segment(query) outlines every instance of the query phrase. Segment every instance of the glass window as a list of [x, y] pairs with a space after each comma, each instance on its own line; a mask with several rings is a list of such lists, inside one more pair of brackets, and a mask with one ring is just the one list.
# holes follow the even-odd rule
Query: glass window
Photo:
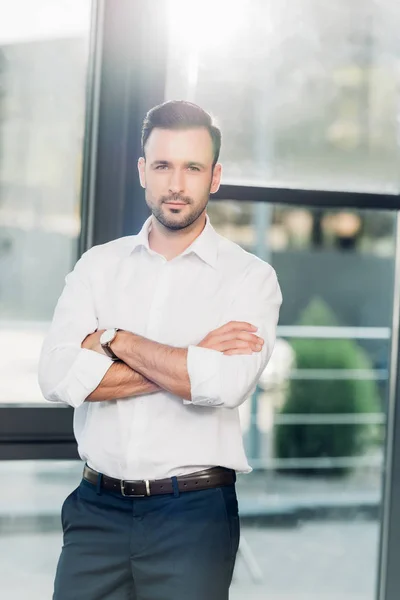
[[0, 403], [16, 403], [39, 402], [43, 400], [37, 381], [37, 365], [41, 344], [63, 286], [65, 276], [77, 259], [77, 242], [80, 232], [80, 188], [85, 105], [85, 91], [89, 41], [91, 1], [18, 0], [12, 3], [0, 0], [0, 311], [0, 328], [2, 355], [0, 363]]
[[[238, 492], [242, 526], [242, 538], [232, 590], [232, 599], [272, 597], [290, 599], [324, 600], [373, 599], [375, 594], [379, 544], [381, 497], [387, 405], [395, 245], [395, 214], [383, 211], [372, 213], [364, 211], [326, 213], [304, 207], [293, 209], [259, 203], [212, 200], [207, 208], [210, 219], [217, 231], [272, 264], [277, 272], [284, 299], [281, 312], [276, 345], [270, 362], [262, 375], [255, 392], [240, 408], [243, 435], [250, 463], [254, 469], [251, 474], [238, 477]], [[333, 237], [331, 224], [325, 232], [327, 216], [337, 219]], [[298, 239], [290, 240], [295, 234], [304, 238], [301, 245]]]
[[399, 135], [398, 60], [400, 42], [396, 26], [400, 16], [400, 4], [389, 0], [372, 2], [339, 0], [330, 3], [317, 0], [300, 0], [288, 3], [271, 0], [255, 0], [246, 3], [239, 0], [205, 0], [195, 11], [187, 10], [186, 0], [169, 0], [169, 49], [166, 99], [186, 99], [199, 104], [214, 115], [223, 132], [222, 158], [225, 183], [313, 188], [319, 189], [398, 192], [400, 187], [399, 162]]
[[66, 497], [78, 486], [82, 476], [83, 464], [79, 461], [0, 461], [0, 474], [2, 481], [8, 481], [9, 485], [2, 486], [2, 492], [0, 496], [0, 554], [1, 558], [0, 569], [2, 597], [12, 599], [26, 598], [28, 592], [29, 600], [43, 600], [52, 598], [54, 577], [63, 541], [61, 523], [61, 507]]
[[[280, 205], [270, 205], [263, 202], [231, 201], [210, 201], [209, 211], [213, 218], [213, 223], [222, 235], [228, 237], [250, 252], [261, 252], [265, 255], [276, 252], [311, 252], [318, 249], [328, 252], [346, 252], [348, 256], [359, 254], [392, 259], [395, 251], [395, 213], [381, 210], [367, 210], [312, 208], [303, 206], [291, 207]], [[265, 193], [266, 200], [269, 195]]]

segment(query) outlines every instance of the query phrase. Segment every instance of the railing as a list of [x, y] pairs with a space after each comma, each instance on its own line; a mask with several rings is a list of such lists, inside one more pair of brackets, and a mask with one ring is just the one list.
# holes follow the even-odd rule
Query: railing
[[307, 414], [301, 414], [276, 414], [274, 420], [275, 425], [281, 425], [314, 424], [318, 425], [323, 424], [386, 424], [386, 416], [382, 413], [372, 413], [350, 414]]
[[373, 467], [375, 468], [383, 466], [383, 456], [361, 456], [359, 457], [327, 457], [309, 458], [261, 459], [251, 459], [250, 463], [253, 469], [269, 469], [273, 470], [277, 469], [281, 470], [286, 469], [306, 469], [313, 468], [326, 469], [363, 467], [361, 468]]
[[[251, 412], [249, 436], [249, 447], [250, 463], [253, 469], [299, 469], [318, 468], [323, 469], [365, 467], [383, 467], [383, 456], [371, 455], [351, 457], [290, 458], [286, 459], [270, 458], [265, 459], [259, 457], [259, 433], [257, 420], [258, 396], [260, 391], [258, 386], [251, 399]], [[391, 340], [391, 328], [381, 327], [331, 327], [309, 326], [278, 326], [277, 337], [291, 339], [341, 339], [364, 340]], [[315, 414], [274, 414], [274, 426], [307, 425], [367, 424], [385, 426], [387, 416], [383, 413], [335, 414]], [[356, 370], [334, 369], [294, 369], [288, 375], [287, 380], [365, 380], [388, 381], [389, 373], [388, 369], [360, 369]], [[275, 382], [271, 380], [271, 390]]]
[[386, 369], [366, 370], [324, 369], [304, 369], [302, 370], [292, 370], [288, 378], [292, 380], [369, 380], [386, 381], [388, 378], [388, 372]]
[[366, 339], [373, 340], [380, 339], [389, 340], [391, 336], [391, 332], [390, 328], [383, 327], [338, 327], [316, 326], [278, 326], [277, 331], [277, 336], [282, 338], [323, 339]]

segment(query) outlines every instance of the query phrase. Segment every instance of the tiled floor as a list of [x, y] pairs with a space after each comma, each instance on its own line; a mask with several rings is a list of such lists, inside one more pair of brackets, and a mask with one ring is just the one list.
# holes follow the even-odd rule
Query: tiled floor
[[[243, 544], [238, 556], [234, 580], [231, 591], [231, 600], [374, 600], [380, 524], [377, 520], [363, 520], [362, 514], [356, 511], [348, 520], [305, 521], [296, 525], [296, 521], [284, 517], [279, 526], [248, 527], [245, 523], [242, 529]], [[51, 600], [53, 579], [61, 546], [60, 511], [63, 500], [79, 484], [83, 465], [77, 462], [27, 461], [23, 462], [0, 462], [1, 479], [8, 482], [0, 494], [0, 600]], [[239, 501], [244, 506], [256, 507], [260, 502], [271, 511], [286, 513], [283, 509], [289, 505], [320, 505], [329, 502], [340, 505], [357, 496], [364, 502], [367, 496], [378, 507], [380, 475], [376, 470], [340, 480], [279, 478], [263, 473], [240, 477], [238, 481]], [[262, 582], [256, 582], [253, 575], [262, 574]]]
[[[237, 566], [231, 592], [231, 600], [374, 600], [378, 540], [378, 526], [376, 522], [313, 522], [294, 528], [266, 528], [262, 529], [242, 528], [243, 536], [255, 559], [262, 574], [263, 582], [257, 583], [253, 582], [242, 555], [238, 555]], [[53, 577], [60, 549], [61, 539], [60, 533], [46, 533], [7, 535], [0, 536], [0, 567], [1, 597], [7, 600], [51, 600]]]

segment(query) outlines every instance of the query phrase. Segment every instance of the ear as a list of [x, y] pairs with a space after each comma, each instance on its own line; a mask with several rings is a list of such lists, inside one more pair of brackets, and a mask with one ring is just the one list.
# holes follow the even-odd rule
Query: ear
[[212, 194], [213, 194], [217, 192], [220, 186], [222, 171], [222, 166], [219, 162], [214, 166], [210, 192]]
[[146, 188], [145, 166], [145, 159], [146, 158], [142, 157], [138, 159], [138, 167], [140, 183], [143, 188]]

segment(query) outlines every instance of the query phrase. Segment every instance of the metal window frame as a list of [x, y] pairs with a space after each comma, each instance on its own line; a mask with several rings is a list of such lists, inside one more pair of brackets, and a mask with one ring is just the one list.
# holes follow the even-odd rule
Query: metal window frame
[[397, 215], [395, 274], [392, 330], [390, 375], [386, 433], [386, 448], [384, 465], [382, 515], [380, 537], [379, 562], [376, 597], [380, 600], [395, 600], [399, 597], [400, 583], [400, 573], [398, 567], [398, 558], [400, 551], [400, 420], [399, 402], [400, 398], [400, 292], [400, 214]]
[[400, 195], [377, 193], [307, 189], [300, 189], [253, 186], [233, 184], [223, 184], [217, 192], [212, 196], [212, 200], [229, 200], [259, 202], [270, 204], [276, 204], [322, 208], [350, 208], [374, 210], [400, 210]]
[[[151, 3], [140, 0], [99, 0], [93, 3], [93, 11], [88, 78], [82, 189], [82, 230], [79, 248], [80, 253], [93, 245], [136, 232], [149, 214], [137, 176], [136, 161], [140, 154], [140, 134], [142, 118], [148, 109], [164, 100], [166, 71], [167, 41], [164, 23], [166, 4], [160, 1], [155, 12]], [[400, 572], [397, 568], [400, 533], [400, 413], [397, 409], [400, 395], [399, 347], [400, 285], [400, 244], [397, 244], [396, 279], [393, 323], [391, 379], [385, 464], [384, 499], [377, 591], [378, 600], [397, 600], [400, 583]], [[64, 406], [33, 405], [23, 406], [3, 405], [0, 409], [0, 460], [27, 459], [69, 459], [78, 457], [72, 428], [73, 410]], [[353, 208], [375, 210], [400, 210], [400, 196], [392, 194], [262, 187], [224, 184], [211, 199], [220, 201], [231, 200], [318, 207]], [[398, 218], [398, 240], [400, 236], [400, 222]]]

